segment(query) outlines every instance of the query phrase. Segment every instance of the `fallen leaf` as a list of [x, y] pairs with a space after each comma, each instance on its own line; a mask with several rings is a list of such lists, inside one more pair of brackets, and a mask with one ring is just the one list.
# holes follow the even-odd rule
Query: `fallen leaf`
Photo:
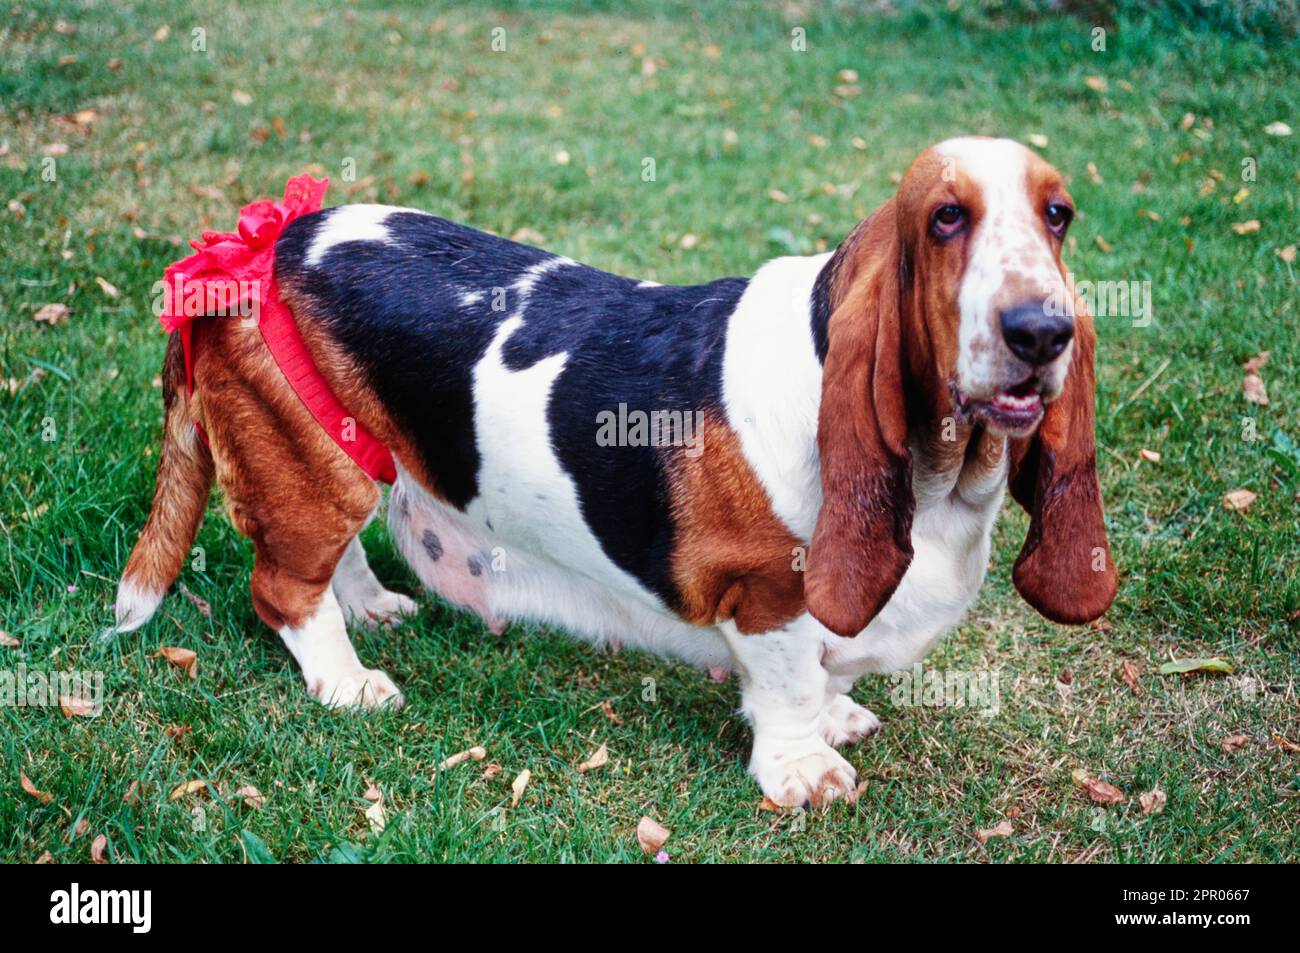
[[1249, 744], [1250, 740], [1247, 735], [1239, 733], [1235, 733], [1227, 736], [1220, 741], [1220, 747], [1226, 752], [1230, 753], [1244, 748]]
[[844, 796], [844, 803], [851, 805], [856, 803], [865, 792], [867, 790], [869, 782], [865, 780], [857, 785], [853, 790]]
[[1121, 674], [1121, 678], [1124, 684], [1128, 686], [1134, 695], [1141, 695], [1140, 675], [1138, 667], [1132, 661], [1126, 660], [1122, 663]]
[[162, 42], [168, 39], [171, 31], [169, 25], [164, 24], [156, 29], [153, 35], [154, 42]]
[[1108, 90], [1108, 82], [1105, 77], [1097, 75], [1090, 75], [1085, 77], [1085, 83], [1089, 88], [1099, 92], [1104, 92]]
[[1159, 668], [1159, 673], [1163, 675], [1174, 674], [1181, 674], [1201, 671], [1228, 674], [1234, 671], [1233, 667], [1229, 661], [1221, 657], [1210, 657], [1208, 658], [1191, 658], [1173, 661], [1162, 664]]
[[69, 147], [66, 143], [60, 142], [54, 142], [46, 145], [43, 150], [46, 155], [52, 157], [60, 157], [66, 155], [69, 151]]
[[1047, 148], [1049, 141], [1047, 136], [1040, 133], [1031, 133], [1026, 136], [1028, 142], [1035, 147], [1040, 149]]
[[255, 809], [261, 809], [265, 804], [267, 799], [254, 785], [244, 785], [235, 792], [235, 797], [242, 798], [246, 806]]
[[1246, 373], [1256, 373], [1266, 365], [1271, 355], [1271, 351], [1262, 351], [1249, 359], [1244, 363], [1243, 368]]
[[209, 619], [211, 616], [211, 606], [207, 601], [193, 594], [182, 581], [178, 587], [182, 595], [195, 606], [202, 616]]
[[1096, 803], [1103, 804], [1112, 804], [1121, 803], [1124, 799], [1124, 795], [1117, 787], [1092, 776], [1082, 769], [1076, 769], [1072, 774], [1072, 778], [1078, 785], [1084, 789], [1091, 800]]
[[638, 823], [636, 830], [637, 841], [644, 853], [652, 855], [657, 853], [671, 836], [672, 832], [648, 816], [643, 816]]
[[484, 770], [481, 777], [485, 781], [491, 781], [496, 779], [503, 771], [503, 767], [498, 763], [493, 762], [488, 764]]
[[53, 864], [53, 858], [51, 853], [47, 850], [41, 853], [34, 862], [37, 865], [46, 865]]
[[1231, 228], [1237, 235], [1244, 235], [1254, 233], [1259, 231], [1261, 227], [1259, 220], [1253, 219], [1231, 224]]
[[679, 247], [688, 250], [696, 247], [700, 240], [698, 235], [689, 232], [682, 235], [678, 243]]
[[386, 817], [382, 799], [375, 801], [365, 809], [364, 815], [368, 822], [371, 832], [377, 835], [382, 833], [386, 825]]
[[1289, 264], [1296, 260], [1297, 248], [1294, 244], [1276, 250], [1275, 253], [1281, 260]]
[[1087, 177], [1092, 184], [1102, 184], [1104, 180], [1100, 174], [1096, 165], [1091, 162], [1087, 162], [1086, 169]]
[[1143, 814], [1149, 815], [1163, 813], [1167, 800], [1167, 794], [1157, 786], [1149, 792], [1139, 795], [1139, 801]]
[[107, 837], [103, 833], [95, 837], [90, 846], [90, 856], [92, 864], [107, 864]]
[[1223, 498], [1223, 505], [1225, 509], [1240, 512], [1246, 512], [1257, 498], [1257, 494], [1248, 489], [1243, 488], [1226, 493]]
[[1003, 820], [993, 827], [984, 829], [978, 829], [975, 833], [976, 840], [982, 845], [986, 844], [991, 838], [999, 838], [1012, 836], [1014, 832], [1013, 826], [1009, 820]]
[[130, 804], [135, 803], [138, 786], [138, 781], [132, 781], [124, 795], [123, 802]]
[[98, 708], [93, 700], [67, 695], [59, 695], [60, 708], [64, 716], [69, 718], [82, 717], [94, 717], [99, 713]]
[[187, 675], [192, 679], [197, 679], [197, 655], [193, 650], [177, 647], [162, 647], [155, 657], [163, 657], [171, 664], [186, 671]]
[[1265, 134], [1282, 137], [1292, 135], [1292, 128], [1286, 123], [1279, 121], [1275, 121], [1264, 127]]
[[467, 760], [483, 761], [486, 756], [486, 751], [484, 747], [480, 746], [475, 746], [471, 748], [453, 755], [445, 759], [438, 767], [438, 772], [445, 771], [460, 764]]
[[1159, 463], [1161, 459], [1161, 454], [1158, 452], [1144, 448], [1139, 450], [1139, 456], [1144, 460], [1154, 463]]
[[200, 198], [205, 198], [217, 201], [225, 202], [226, 198], [225, 194], [220, 188], [210, 185], [192, 183], [188, 186], [190, 193]]
[[607, 746], [602, 743], [590, 756], [587, 760], [578, 765], [577, 769], [579, 773], [584, 773], [604, 766], [608, 761], [608, 753]]
[[21, 644], [20, 640], [9, 635], [6, 631], [0, 630], [0, 647], [19, 647]]
[[48, 303], [39, 308], [33, 315], [34, 320], [41, 323], [47, 323], [53, 326], [65, 323], [70, 313], [69, 307], [61, 303]]
[[1195, 115], [1190, 112], [1186, 112], [1182, 118], [1180, 123], [1182, 130], [1188, 130], [1195, 124]]
[[204, 780], [199, 779], [185, 782], [173, 789], [168, 798], [169, 801], [175, 801], [187, 796], [206, 790], [207, 784]]
[[382, 792], [375, 784], [370, 784], [367, 789], [362, 795], [363, 799], [371, 803], [376, 803], [382, 800]]
[[623, 723], [623, 719], [615, 710], [611, 699], [607, 699], [601, 702], [602, 713], [610, 722], [616, 726], [621, 726]]
[[238, 105], [243, 106], [247, 106], [251, 104], [253, 100], [252, 95], [247, 92], [240, 90], [233, 90], [231, 95], [232, 100]]
[[518, 804], [531, 778], [531, 771], [525, 768], [514, 780], [511, 785], [512, 795], [510, 805], [511, 808], [515, 808]]
[[1271, 744], [1277, 748], [1295, 753], [1300, 753], [1300, 745], [1290, 741], [1280, 735], [1274, 734], [1271, 737]]
[[95, 280], [98, 285], [104, 294], [111, 298], [116, 298], [120, 292], [116, 287], [101, 276], [95, 276]]
[[20, 772], [20, 784], [23, 791], [43, 804], [50, 804], [54, 798], [52, 793], [39, 790], [24, 772]]
[[1112, 251], [1114, 246], [1099, 235], [1094, 236], [1094, 241], [1099, 250], [1100, 250], [1104, 253], [1108, 253]]
[[1261, 406], [1267, 406], [1269, 402], [1266, 386], [1261, 376], [1256, 373], [1248, 373], [1244, 376], [1242, 387], [1243, 395], [1248, 402], [1257, 404]]

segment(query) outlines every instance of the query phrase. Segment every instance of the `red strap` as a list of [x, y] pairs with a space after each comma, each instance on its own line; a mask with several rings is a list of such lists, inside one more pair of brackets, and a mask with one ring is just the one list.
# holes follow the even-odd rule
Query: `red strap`
[[[288, 223], [299, 216], [319, 209], [328, 182], [305, 175], [289, 180], [282, 204], [264, 200], [244, 206], [236, 233], [204, 233], [202, 241], [191, 243], [197, 253], [170, 265], [165, 272], [161, 323], [168, 332], [179, 330], [185, 360], [187, 393], [193, 394], [192, 320], [210, 313], [214, 300], [228, 308], [250, 304], [265, 343], [289, 384], [325, 432], [373, 479], [392, 484], [397, 476], [391, 453], [367, 428], [348, 413], [314, 363], [289, 308], [280, 301], [273, 275], [275, 241]], [[206, 445], [207, 435], [196, 425]], [[240, 320], [235, 314], [227, 319]]]

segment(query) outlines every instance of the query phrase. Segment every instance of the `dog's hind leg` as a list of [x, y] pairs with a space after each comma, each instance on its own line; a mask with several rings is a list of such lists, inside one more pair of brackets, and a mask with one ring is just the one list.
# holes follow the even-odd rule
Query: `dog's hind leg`
[[253, 540], [257, 552], [250, 586], [254, 608], [265, 623], [276, 630], [300, 667], [310, 694], [327, 705], [373, 707], [402, 704], [402, 693], [384, 672], [363, 666], [347, 635], [345, 610], [334, 586], [338, 580], [355, 612], [359, 584], [368, 583], [373, 574], [358, 571], [357, 560], [364, 566], [364, 555], [355, 539], [381, 499], [378, 487], [323, 431], [285, 381], [253, 330], [242, 329], [235, 321], [212, 324], [211, 337], [196, 363], [197, 391], [218, 479], [234, 527]]
[[335, 569], [331, 585], [345, 617], [350, 622], [359, 622], [369, 625], [396, 624], [404, 617], [413, 615], [419, 610], [416, 602], [410, 597], [385, 589], [369, 566], [361, 540], [358, 535], [350, 541]]

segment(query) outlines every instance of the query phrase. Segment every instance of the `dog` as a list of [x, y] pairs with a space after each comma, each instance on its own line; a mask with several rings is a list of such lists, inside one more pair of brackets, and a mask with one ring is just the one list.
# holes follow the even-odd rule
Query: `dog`
[[[965, 136], [928, 148], [908, 168], [896, 193], [829, 254], [772, 259], [750, 276], [685, 287], [628, 279], [418, 211], [375, 205], [339, 206], [295, 218], [274, 241], [274, 282], [319, 376], [359, 425], [392, 454], [394, 481], [386, 512], [392, 539], [425, 587], [477, 615], [497, 634], [512, 620], [551, 624], [600, 646], [644, 649], [738, 678], [753, 740], [749, 769], [767, 797], [782, 805], [822, 805], [855, 792], [855, 768], [835, 749], [876, 733], [880, 720], [848, 694], [863, 673], [900, 671], [919, 661], [973, 604], [989, 564], [991, 532], [1006, 490], [1030, 513], [1029, 532], [1012, 574], [1019, 593], [1048, 620], [1078, 625], [1100, 617], [1117, 593], [1094, 460], [1094, 325], [1060, 261], [1074, 206], [1061, 175], [1037, 154], [1010, 140]], [[137, 629], [154, 613], [192, 544], [215, 479], [235, 527], [254, 541], [253, 606], [295, 657], [311, 695], [329, 705], [401, 705], [404, 696], [384, 672], [364, 667], [347, 637], [348, 622], [392, 623], [417, 611], [411, 598], [385, 589], [370, 570], [358, 536], [382, 503], [378, 483], [317, 423], [248, 321], [210, 319], [194, 323], [192, 367], [174, 333], [164, 361], [165, 424], [153, 506], [118, 587], [117, 630]]]

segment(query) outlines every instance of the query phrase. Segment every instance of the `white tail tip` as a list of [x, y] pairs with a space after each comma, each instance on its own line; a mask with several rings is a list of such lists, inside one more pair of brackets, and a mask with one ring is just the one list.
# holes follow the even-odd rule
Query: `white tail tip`
[[164, 596], [162, 591], [145, 591], [124, 577], [119, 584], [115, 605], [116, 626], [115, 631], [121, 633], [133, 631], [146, 624], [156, 611]]

